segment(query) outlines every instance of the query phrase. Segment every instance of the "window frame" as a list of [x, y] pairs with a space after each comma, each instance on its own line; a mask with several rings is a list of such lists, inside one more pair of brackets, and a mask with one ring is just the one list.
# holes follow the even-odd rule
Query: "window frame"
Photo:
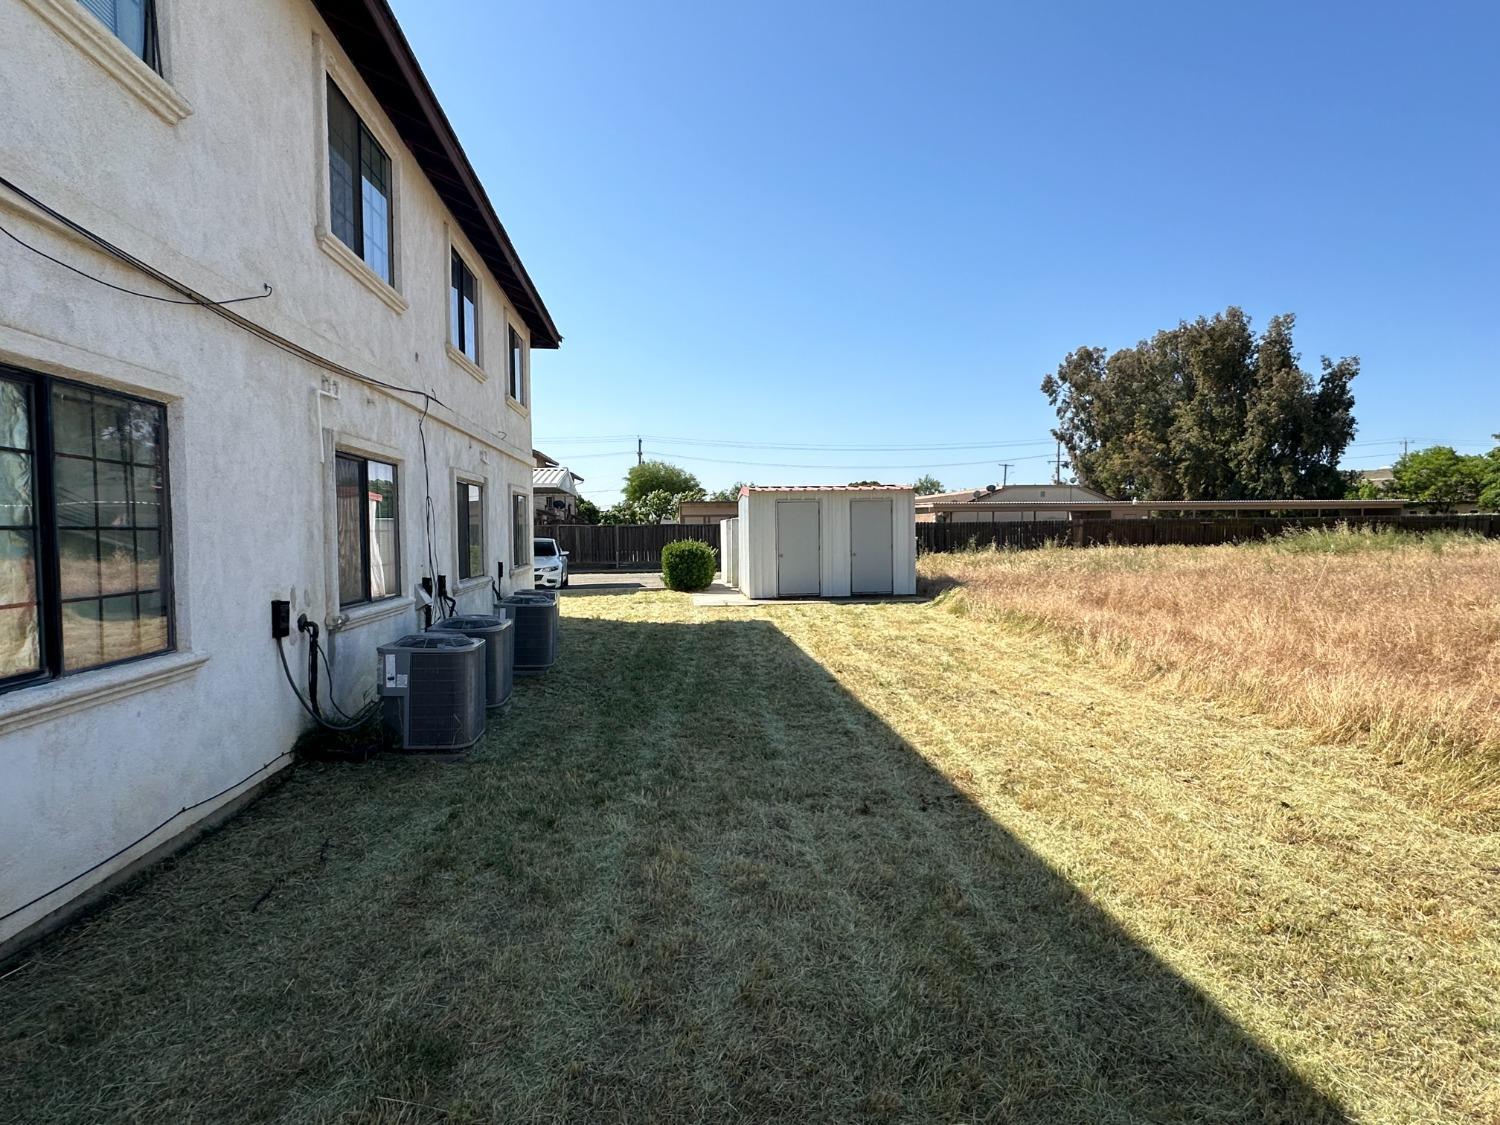
[[[27, 393], [32, 485], [32, 527], [35, 556], [34, 583], [38, 621], [38, 669], [0, 678], [0, 695], [10, 691], [155, 658], [177, 652], [177, 642], [170, 461], [170, 426], [166, 404], [140, 395], [0, 363], [0, 377], [24, 387]], [[166, 640], [162, 648], [74, 669], [65, 668], [61, 569], [61, 526], [58, 518], [52, 400], [54, 387], [72, 387], [137, 403], [159, 412], [158, 456], [161, 484], [158, 524], [162, 537], [159, 558], [160, 590], [166, 623]], [[129, 593], [139, 599], [142, 592], [138, 587]]]
[[513, 570], [531, 565], [532, 561], [531, 548], [534, 535], [534, 520], [531, 508], [532, 501], [529, 493], [518, 489], [511, 489], [511, 531], [513, 539], [511, 557]]
[[[449, 343], [456, 352], [475, 366], [482, 366], [482, 354], [480, 348], [482, 333], [480, 325], [481, 314], [480, 287], [478, 276], [457, 248], [450, 245], [449, 292]], [[470, 299], [473, 307], [472, 339], [467, 338], [464, 328], [461, 282], [467, 278], [471, 291]]]
[[[456, 574], [460, 582], [474, 580], [487, 577], [487, 561], [485, 524], [485, 487], [484, 482], [460, 477], [455, 482]], [[478, 489], [478, 511], [479, 521], [478, 532], [479, 566], [472, 573], [468, 572], [470, 553], [474, 545], [474, 529], [470, 526], [468, 507], [473, 501], [466, 497], [460, 498], [460, 494], [467, 489]]]
[[518, 406], [524, 408], [528, 406], [528, 398], [525, 374], [527, 348], [525, 339], [515, 326], [507, 321], [507, 396]]
[[[400, 464], [350, 449], [336, 449], [333, 479], [335, 493], [334, 512], [335, 555], [341, 564], [335, 568], [340, 610], [383, 602], [402, 596], [402, 547], [401, 516], [402, 512]], [[370, 548], [371, 531], [368, 501], [369, 485], [369, 468], [372, 463], [390, 467], [394, 494], [395, 512], [392, 520], [395, 539], [392, 562], [394, 577], [390, 591], [378, 597], [373, 596]], [[340, 539], [342, 532], [338, 507], [338, 461], [348, 461], [359, 465], [359, 491], [367, 499], [360, 504], [359, 527], [361, 596], [345, 601], [342, 577]]]
[[[325, 140], [324, 164], [327, 181], [326, 203], [329, 235], [356, 257], [379, 282], [393, 290], [397, 288], [396, 211], [396, 165], [384, 142], [369, 125], [352, 97], [343, 88], [330, 70], [325, 70], [324, 124]], [[384, 159], [386, 177], [386, 273], [382, 273], [366, 256], [364, 202], [362, 189], [364, 161], [367, 143]], [[355, 245], [339, 235], [335, 218], [335, 179], [332, 166], [335, 140], [333, 117], [336, 97], [346, 106], [354, 122], [354, 148], [351, 179], [353, 191], [351, 213]]]
[[[89, 4], [74, 0], [119, 41], [131, 55], [139, 59], [159, 76], [163, 76], [159, 25], [156, 0], [141, 0], [143, 27], [141, 51], [137, 52], [121, 37], [117, 28], [105, 22]], [[117, 9], [119, 0], [111, 0], [111, 4]]]

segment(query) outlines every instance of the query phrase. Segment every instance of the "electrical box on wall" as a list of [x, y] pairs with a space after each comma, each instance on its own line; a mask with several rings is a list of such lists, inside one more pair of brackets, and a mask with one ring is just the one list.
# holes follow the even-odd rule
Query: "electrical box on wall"
[[271, 626], [273, 639], [280, 639], [289, 636], [290, 630], [290, 600], [273, 599], [271, 603]]

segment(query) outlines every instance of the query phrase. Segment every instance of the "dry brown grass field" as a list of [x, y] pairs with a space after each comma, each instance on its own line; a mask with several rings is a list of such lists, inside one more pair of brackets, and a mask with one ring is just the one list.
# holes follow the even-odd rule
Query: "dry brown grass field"
[[1299, 534], [1262, 544], [1208, 548], [1172, 547], [976, 551], [924, 556], [920, 569], [931, 590], [956, 586], [949, 608], [1048, 631], [1071, 642], [1078, 661], [1104, 662], [1182, 690], [1240, 704], [1325, 739], [1368, 746], [1371, 772], [1457, 817], [1493, 826], [1500, 803], [1500, 542], [1443, 534], [1424, 538], [1380, 532], [1341, 530]]

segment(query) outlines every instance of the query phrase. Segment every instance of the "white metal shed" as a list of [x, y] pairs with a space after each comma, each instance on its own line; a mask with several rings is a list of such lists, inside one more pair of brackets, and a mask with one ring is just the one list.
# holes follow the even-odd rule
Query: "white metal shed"
[[734, 583], [750, 598], [910, 595], [916, 593], [914, 491], [907, 486], [747, 486], [741, 492], [734, 532]]

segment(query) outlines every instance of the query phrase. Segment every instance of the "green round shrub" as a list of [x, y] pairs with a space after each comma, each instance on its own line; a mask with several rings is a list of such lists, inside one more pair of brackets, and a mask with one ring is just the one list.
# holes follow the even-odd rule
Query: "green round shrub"
[[665, 585], [670, 589], [689, 592], [703, 590], [712, 583], [717, 563], [715, 550], [706, 543], [695, 540], [681, 540], [666, 544], [662, 551], [662, 574]]

